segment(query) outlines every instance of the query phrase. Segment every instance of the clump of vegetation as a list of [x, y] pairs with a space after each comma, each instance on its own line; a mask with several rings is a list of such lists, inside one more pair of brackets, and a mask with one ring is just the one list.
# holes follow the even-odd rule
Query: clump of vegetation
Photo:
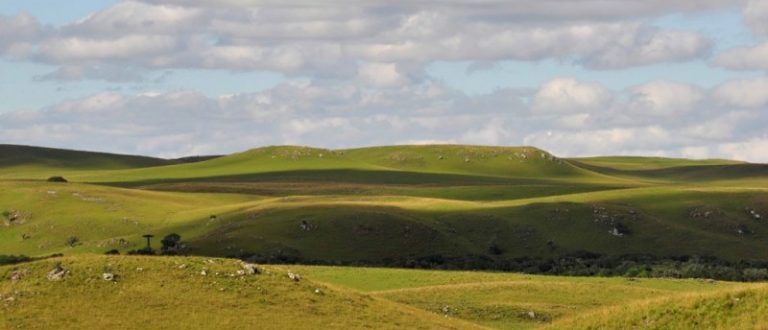
[[70, 236], [66, 239], [65, 244], [70, 247], [74, 247], [80, 244], [80, 239], [76, 236]]
[[107, 251], [104, 253], [107, 255], [120, 255], [120, 251], [116, 249], [112, 249]]
[[164, 237], [161, 241], [162, 246], [161, 249], [161, 253], [165, 255], [173, 255], [180, 254], [182, 251], [184, 246], [181, 243], [181, 236], [175, 233], [173, 233]]
[[69, 181], [64, 178], [65, 177], [59, 176], [52, 176], [47, 179], [48, 182], [53, 182], [66, 183]]
[[127, 254], [130, 255], [154, 255], [156, 254], [154, 249], [149, 248], [145, 247], [146, 248], [137, 249], [128, 251]]

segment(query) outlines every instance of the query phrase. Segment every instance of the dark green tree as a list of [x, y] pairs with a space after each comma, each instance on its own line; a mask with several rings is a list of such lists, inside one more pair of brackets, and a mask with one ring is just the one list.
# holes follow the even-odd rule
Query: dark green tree
[[164, 237], [161, 241], [162, 246], [160, 251], [164, 254], [176, 254], [180, 246], [181, 236], [175, 233], [173, 233]]

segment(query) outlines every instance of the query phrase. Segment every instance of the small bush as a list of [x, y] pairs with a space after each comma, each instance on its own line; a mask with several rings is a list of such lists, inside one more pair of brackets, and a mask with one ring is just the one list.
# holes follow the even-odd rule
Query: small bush
[[67, 238], [65, 244], [70, 247], [74, 247], [78, 245], [79, 245], [80, 239], [76, 236], [71, 236]]
[[112, 249], [107, 251], [104, 253], [107, 255], [120, 255], [120, 251], [116, 249]]
[[47, 179], [48, 182], [57, 182], [66, 183], [68, 182], [64, 177], [60, 176], [52, 176]]

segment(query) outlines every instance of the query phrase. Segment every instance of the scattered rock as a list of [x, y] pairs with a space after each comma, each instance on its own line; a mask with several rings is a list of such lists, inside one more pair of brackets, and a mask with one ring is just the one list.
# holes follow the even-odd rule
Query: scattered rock
[[528, 315], [529, 318], [534, 319], [536, 318], [536, 313], [533, 311], [528, 311], [527, 315]]
[[318, 288], [317, 287], [314, 291], [315, 294], [321, 295], [324, 293]]
[[141, 272], [145, 270], [141, 267], [137, 267], [136, 270], [137, 272]]
[[182, 264], [177, 267], [180, 269], [186, 269], [187, 267], [187, 265], [186, 264]]
[[57, 264], [46, 276], [46, 278], [50, 281], [60, 281], [64, 279], [64, 278], [68, 273], [69, 272], [65, 269], [59, 264]]
[[259, 268], [258, 270], [257, 265], [250, 263], [242, 263], [241, 266], [242, 267], [244, 272], [249, 275], [258, 274], [260, 273]]
[[300, 274], [291, 272], [288, 272], [288, 277], [295, 282], [299, 282], [301, 279], [301, 278]]
[[302, 220], [300, 224], [299, 225], [300, 229], [304, 231], [310, 231], [314, 229], [315, 227], [315, 226], [311, 224], [306, 220]]
[[12, 272], [10, 277], [11, 281], [16, 282], [20, 281], [21, 280], [27, 275], [28, 271], [27, 269], [19, 269], [21, 270], [16, 270]]
[[201, 276], [207, 276], [208, 272], [207, 274], [207, 270], [203, 269], [200, 273]]
[[114, 273], [106, 272], [102, 274], [102, 276], [103, 280], [112, 282], [116, 281], [117, 276]]

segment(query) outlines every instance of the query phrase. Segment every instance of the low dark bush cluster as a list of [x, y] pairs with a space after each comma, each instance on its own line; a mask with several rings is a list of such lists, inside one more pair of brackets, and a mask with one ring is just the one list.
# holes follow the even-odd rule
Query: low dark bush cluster
[[0, 265], [7, 265], [14, 264], [31, 261], [32, 260], [30, 257], [22, 255], [0, 255]]
[[130, 255], [155, 255], [156, 253], [154, 249], [145, 247], [146, 248], [137, 249], [128, 251], [127, 254]]
[[69, 181], [64, 178], [65, 177], [59, 176], [52, 176], [47, 179], [48, 182], [55, 182], [66, 183]]
[[507, 259], [496, 258], [486, 255], [444, 256], [439, 254], [424, 256], [416, 256], [401, 258], [388, 258], [380, 260], [362, 260], [350, 261], [328, 260], [313, 260], [301, 258], [298, 253], [290, 254], [273, 253], [269, 255], [246, 253], [228, 256], [253, 262], [264, 263], [289, 264], [293, 263], [327, 265], [362, 266], [454, 270], [476, 270], [518, 272], [534, 274], [577, 276], [663, 277], [670, 278], [701, 278], [734, 281], [768, 281], [768, 261], [745, 261], [733, 262], [712, 257], [694, 256], [660, 257], [649, 255], [624, 255], [612, 256], [583, 251], [566, 254], [552, 258], [523, 257]]

